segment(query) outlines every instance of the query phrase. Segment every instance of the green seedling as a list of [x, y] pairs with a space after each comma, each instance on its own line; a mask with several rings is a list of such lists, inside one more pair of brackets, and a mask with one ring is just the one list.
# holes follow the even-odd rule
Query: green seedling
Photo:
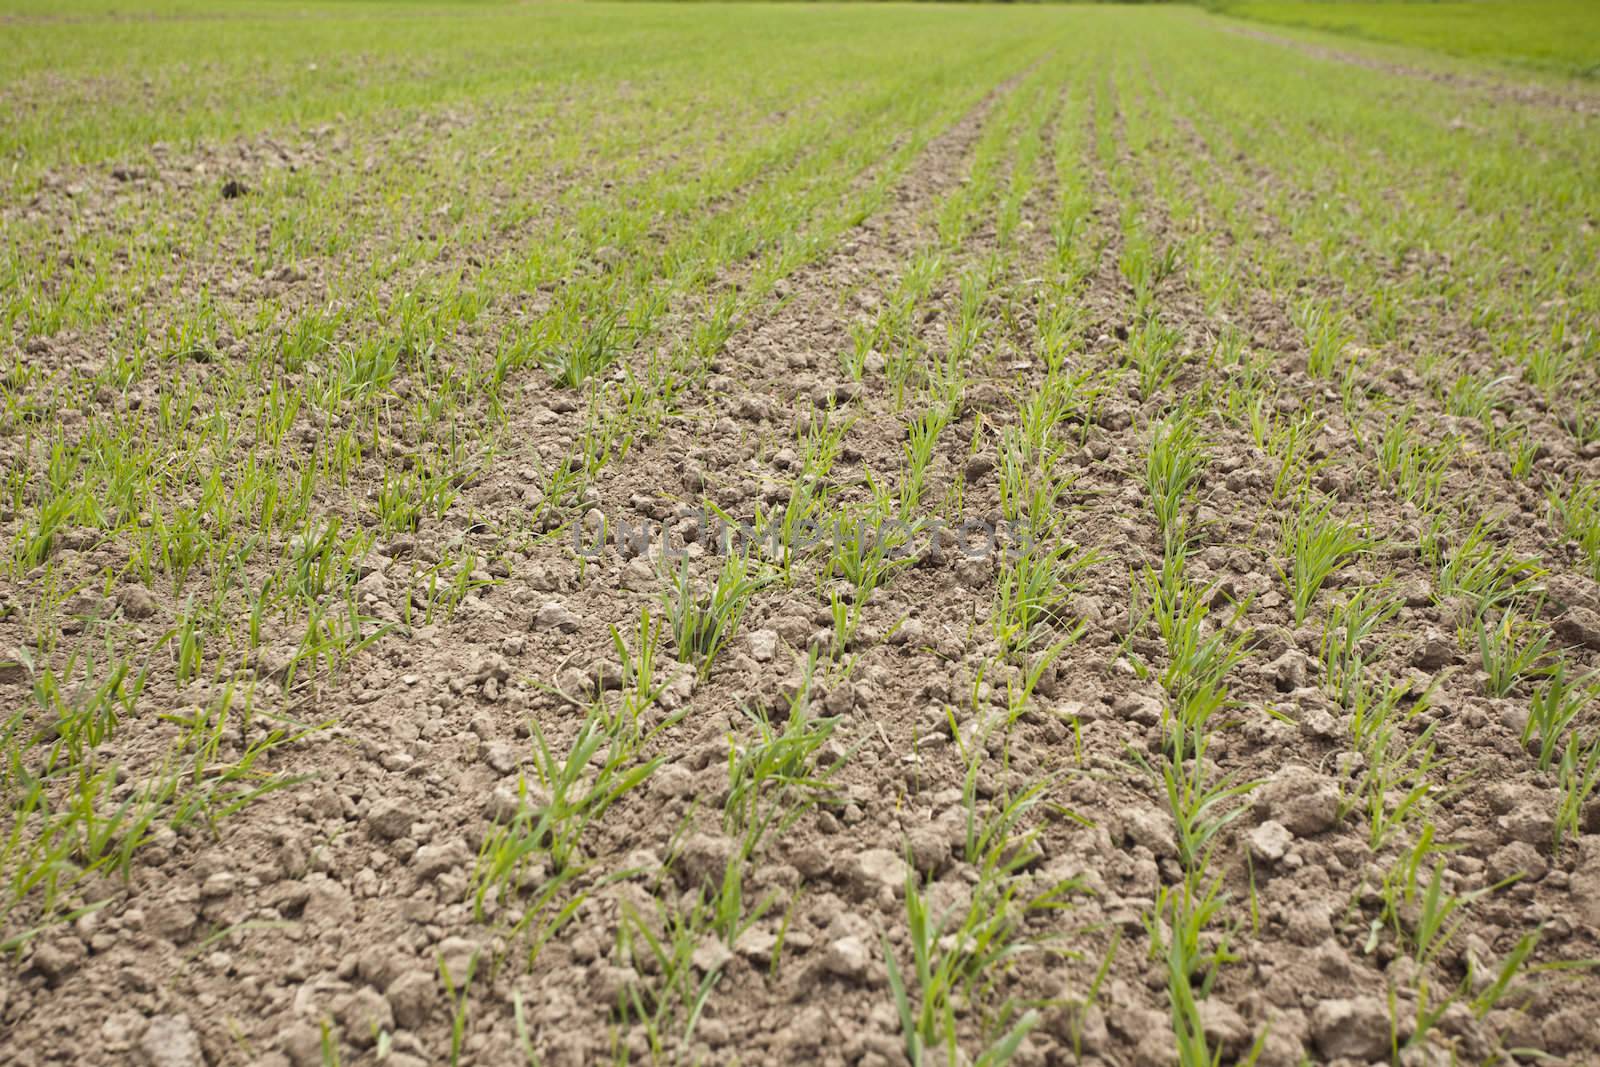
[[718, 655], [737, 631], [752, 596], [769, 582], [768, 576], [753, 574], [753, 568], [747, 556], [730, 553], [726, 558], [714, 584], [704, 592], [698, 592], [690, 574], [689, 561], [685, 558], [679, 568], [668, 573], [668, 585], [662, 594], [663, 609], [674, 638], [679, 661], [694, 665], [702, 678], [709, 675]]
[[1522, 619], [1508, 606], [1496, 618], [1487, 610], [1476, 618], [1471, 625], [1475, 632], [1486, 681], [1486, 689], [1491, 696], [1505, 696], [1526, 678], [1542, 672], [1550, 639], [1549, 629], [1536, 619]]
[[1295, 624], [1304, 623], [1314, 599], [1329, 577], [1350, 559], [1370, 550], [1374, 545], [1365, 535], [1363, 524], [1345, 520], [1335, 515], [1333, 502], [1325, 501], [1319, 507], [1308, 497], [1303, 499], [1299, 511], [1283, 522], [1279, 550], [1288, 561], [1287, 566], [1277, 568], [1289, 591]]

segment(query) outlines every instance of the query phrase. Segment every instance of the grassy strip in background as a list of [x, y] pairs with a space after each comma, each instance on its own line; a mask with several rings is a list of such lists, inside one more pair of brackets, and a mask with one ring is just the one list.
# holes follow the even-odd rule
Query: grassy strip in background
[[1259, 21], [1333, 32], [1373, 40], [1424, 48], [1466, 58], [1489, 60], [1582, 77], [1600, 77], [1600, 5], [1590, 0], [1445, 0], [1441, 2], [1407, 2], [1403, 0], [1224, 0], [1215, 7], [1228, 14]]

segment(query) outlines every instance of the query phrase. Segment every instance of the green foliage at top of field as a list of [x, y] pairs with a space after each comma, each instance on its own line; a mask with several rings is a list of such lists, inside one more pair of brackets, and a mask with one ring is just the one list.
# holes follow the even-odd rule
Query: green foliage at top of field
[[178, 147], [276, 128], [362, 121], [367, 116], [394, 117], [455, 103], [525, 97], [568, 86], [591, 98], [595, 89], [635, 81], [640, 88], [696, 83], [729, 99], [772, 101], [776, 92], [801, 99], [772, 73], [811, 62], [825, 52], [828, 66], [867, 75], [874, 63], [933, 62], [970, 35], [1010, 48], [1031, 34], [1017, 18], [1004, 25], [979, 25], [991, 16], [970, 5], [938, 5], [908, 30], [903, 16], [887, 5], [820, 5], [807, 8], [805, 40], [788, 31], [794, 17], [774, 5], [721, 5], [715, 18], [689, 19], [680, 5], [353, 0], [300, 4], [258, 0], [222, 5], [181, 0], [92, 0], [60, 6], [27, 0], [0, 0], [0, 182], [23, 180], [47, 167], [112, 159], [159, 141]]
[[1420, 47], [1458, 56], [1490, 60], [1585, 77], [1600, 77], [1600, 3], [1595, 0], [1306, 0], [1225, 0], [1215, 6], [1230, 14], [1271, 23], [1336, 32], [1372, 40]]

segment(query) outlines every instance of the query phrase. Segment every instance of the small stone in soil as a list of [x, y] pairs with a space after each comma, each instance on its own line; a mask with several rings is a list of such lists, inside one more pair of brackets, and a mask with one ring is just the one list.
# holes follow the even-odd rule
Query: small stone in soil
[[1248, 847], [1252, 857], [1263, 862], [1274, 863], [1282, 859], [1293, 844], [1293, 837], [1282, 824], [1273, 820], [1268, 820], [1249, 833], [1247, 840]]
[[869, 849], [855, 856], [850, 867], [851, 882], [860, 893], [874, 896], [880, 889], [887, 888], [894, 892], [904, 888], [907, 871], [906, 863], [900, 855], [887, 849]]
[[187, 1015], [159, 1015], [152, 1018], [138, 1045], [148, 1067], [204, 1067], [205, 1061], [199, 1040]]
[[[427, 971], [418, 969], [402, 973], [389, 984], [387, 996], [396, 1021], [403, 1029], [415, 1030], [424, 1025], [437, 995], [435, 977]], [[452, 971], [453, 979], [457, 975]]]
[[579, 618], [558, 600], [545, 603], [539, 609], [534, 620], [534, 629], [542, 631], [551, 630], [568, 633], [575, 633], [579, 628]]
[[775, 657], [779, 636], [775, 630], [763, 629], [751, 632], [747, 640], [752, 659], [758, 662], [769, 662]]
[[367, 820], [370, 832], [380, 840], [397, 840], [408, 835], [418, 816], [413, 804], [404, 800], [393, 798], [385, 798], [376, 802], [371, 808]]
[[391, 1006], [385, 997], [370, 987], [361, 987], [339, 1000], [334, 1013], [344, 1036], [359, 1047], [369, 1047], [375, 1042], [380, 1031], [392, 1031], [394, 1027], [394, 1018]]
[[830, 943], [823, 960], [823, 965], [829, 973], [852, 980], [859, 980], [865, 976], [871, 959], [866, 947], [859, 937], [846, 936]]
[[688, 885], [709, 889], [717, 888], [722, 882], [728, 864], [732, 858], [734, 850], [733, 842], [725, 836], [702, 833], [694, 833], [686, 840], [678, 860], [678, 866]]
[[1312, 1035], [1318, 1052], [1327, 1059], [1345, 1058], [1365, 1062], [1385, 1057], [1390, 1050], [1390, 1019], [1386, 1005], [1375, 996], [1364, 996], [1348, 999], [1325, 1000], [1317, 1005], [1312, 1015]]
[[143, 619], [154, 615], [158, 609], [158, 603], [152, 593], [142, 585], [127, 585], [119, 589], [116, 594], [116, 600], [126, 616], [131, 619]]

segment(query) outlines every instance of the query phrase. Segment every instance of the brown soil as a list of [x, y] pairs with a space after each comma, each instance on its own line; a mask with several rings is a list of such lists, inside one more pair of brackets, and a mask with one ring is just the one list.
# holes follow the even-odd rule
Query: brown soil
[[[584, 902], [539, 951], [508, 933], [510, 902], [474, 915], [471, 876], [480, 846], [534, 767], [530, 720], [561, 751], [583, 721], [572, 695], [616, 662], [613, 639], [660, 602], [654, 570], [615, 547], [579, 565], [569, 547], [493, 521], [532, 500], [532, 473], [568, 451], [579, 428], [570, 395], [531, 373], [494, 465], [464, 488], [461, 517], [383, 546], [367, 560], [362, 603], [386, 620], [415, 592], [415, 565], [451, 542], [481, 545], [487, 580], [450, 619], [377, 643], [352, 672], [303, 694], [276, 692], [270, 661], [260, 668], [259, 705], [321, 729], [271, 761], [308, 782], [262, 799], [217, 833], [171, 834], [139, 853], [129, 881], [100, 880], [83, 897], [98, 909], [28, 940], [0, 976], [0, 1060], [9, 1063], [323, 1063], [324, 1020], [344, 1063], [375, 1062], [374, 1022], [392, 1035], [386, 1065], [446, 1062], [458, 1013], [467, 1021], [460, 1063], [520, 1063], [524, 1038], [552, 1066], [651, 1057], [640, 1028], [618, 1029], [618, 999], [650, 979], [618, 946], [629, 919], [719, 876], [732, 845], [719, 823], [730, 749], [753, 741], [747, 708], [775, 708], [829, 611], [822, 581], [758, 594], [734, 642], [707, 680], [671, 663], [666, 703], [689, 713], [653, 742], [656, 773], [591, 827], [582, 847], [599, 861], [570, 885]], [[960, 902], [976, 877], [962, 857], [962, 743], [1004, 707], [1017, 667], [992, 668], [994, 563], [948, 555], [900, 571], [869, 604], [850, 677], [813, 694], [838, 721], [836, 795], [752, 855], [745, 895], [771, 904], [730, 953], [710, 944], [696, 972], [721, 974], [690, 1041], [659, 1050], [668, 1062], [904, 1064], [883, 945], [907, 959], [902, 855], [929, 877], [929, 899]], [[1139, 761], [1160, 759], [1162, 687], [1134, 667], [1163, 655], [1149, 634], [1130, 633], [1129, 578], [1160, 562], [1161, 540], [1141, 488], [1154, 405], [1126, 380], [1068, 420], [1076, 439], [1068, 506], [1077, 538], [1100, 555], [1070, 608], [1088, 629], [1043, 675], [1032, 707], [982, 765], [980, 797], [1049, 782], [1029, 884], [1075, 883], [1070, 909], [1028, 914], [1022, 925], [1050, 949], [1015, 960], [994, 991], [1045, 1013], [1013, 1062], [1158, 1066], [1175, 1062], [1164, 969], [1148, 956], [1145, 917], [1180, 873], [1164, 795]], [[1244, 921], [1206, 1008], [1208, 1034], [1231, 1063], [1264, 1031], [1261, 1065], [1387, 1060], [1389, 988], [1415, 990], [1417, 965], [1387, 942], [1367, 950], [1393, 845], [1371, 849], [1360, 813], [1341, 810], [1356, 781], [1343, 712], [1319, 688], [1319, 630], [1295, 626], [1275, 569], [1281, 505], [1271, 494], [1272, 462], [1241, 425], [1212, 416], [1192, 575], [1244, 603], [1253, 643], [1235, 681], [1236, 719], [1208, 752], [1223, 773], [1265, 783], [1217, 844], [1217, 873]], [[1472, 660], [1455, 648], [1453, 604], [1435, 604], [1411, 509], [1374, 482], [1336, 393], [1308, 373], [1302, 335], [1270, 295], [1248, 293], [1243, 313], [1210, 311], [1180, 272], [1161, 284], [1161, 313], [1192, 355], [1173, 387], [1190, 396], [1226, 377], [1203, 357], [1230, 330], [1273, 357], [1285, 414], [1323, 414], [1318, 485], [1390, 548], [1339, 573], [1331, 588], [1391, 580], [1406, 595], [1383, 666], [1434, 685], [1431, 707], [1403, 727], [1410, 739], [1428, 727], [1451, 768], [1436, 779], [1438, 836], [1455, 843], [1445, 876], [1461, 890], [1520, 873], [1518, 882], [1474, 905], [1467, 930], [1430, 967], [1460, 981], [1473, 958], [1501, 959], [1528, 929], [1543, 925], [1536, 960], [1600, 958], [1600, 809], [1591, 808], [1576, 846], [1548, 849], [1552, 783], [1521, 747], [1518, 702], [1485, 697]], [[866, 500], [871, 477], [901, 468], [907, 420], [880, 365], [853, 384], [836, 361], [918, 251], [937, 244], [930, 212], [965, 177], [976, 143], [1025, 74], [999, 88], [928, 145], [879, 209], [825, 255], [789, 276], [737, 332], [658, 435], [603, 471], [582, 506], [609, 522], [685, 522], [704, 497], [743, 517], [785, 483], [795, 431], [827, 413], [852, 420], [832, 480], [843, 501]], [[969, 441], [987, 457], [1045, 371], [1034, 350], [1057, 191], [1047, 178], [1024, 201], [1021, 249], [1003, 282], [1026, 310], [987, 339], [932, 476], [964, 487], [967, 514], [997, 517], [1001, 503], [995, 470], [966, 463]], [[1532, 1047], [1573, 1064], [1592, 1055], [1597, 988], [1582, 979], [1479, 1017], [1460, 1004], [1443, 1014], [1437, 1044], [1405, 1063], [1484, 1063], [1503, 1048]], [[1453, 472], [1452, 493], [1492, 493], [1518, 543], [1550, 564], [1548, 612], [1575, 662], [1600, 666], [1600, 633], [1576, 625], [1600, 607], [1597, 584], [1561, 551], [1537, 496], [1488, 459]], [[1078, 369], [1094, 375], [1121, 364], [1135, 313], [1121, 273], [1117, 193], [1096, 165], [1085, 245], [1099, 252], [1079, 292]], [[915, 333], [934, 361], [947, 349], [961, 274], [998, 250], [994, 220], [986, 217], [945, 272]], [[158, 638], [178, 608], [165, 597], [149, 606], [105, 605], [118, 621]], [[151, 706], [203, 705], [225, 682], [152, 689]], [[1404, 352], [1383, 352], [1373, 382], [1407, 387]], [[1562, 473], [1596, 475], [1596, 457], [1565, 453], [1547, 425]], [[110, 557], [106, 546], [78, 545], [75, 575], [94, 576]], [[62, 337], [34, 357], [71, 363], [93, 345]], [[1584, 110], [1585, 101], [1521, 89], [1507, 99]], [[1161, 245], [1181, 236], [1155, 206], [1143, 215]], [[661, 346], [694, 328], [693, 307], [673, 316]], [[438, 979], [441, 961], [470, 987], [455, 1001]], [[139, 743], [155, 746], [178, 727], [152, 722]], [[1345, 57], [1243, 29], [1239, 32], [1331, 59]], [[23, 679], [2, 677], [0, 694], [22, 705]], [[0, 642], [20, 641], [21, 620], [2, 620]], [[730, 269], [711, 296], [745, 280]]]

